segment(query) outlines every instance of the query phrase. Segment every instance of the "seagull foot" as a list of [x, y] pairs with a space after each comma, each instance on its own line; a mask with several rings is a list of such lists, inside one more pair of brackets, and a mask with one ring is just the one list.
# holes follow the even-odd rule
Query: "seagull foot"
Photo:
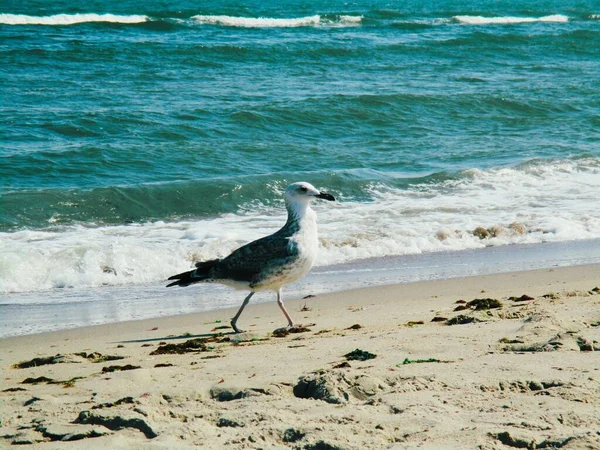
[[285, 336], [291, 333], [299, 333], [311, 331], [309, 327], [315, 326], [315, 323], [308, 324], [295, 324], [284, 327], [279, 328], [273, 331], [274, 336]]
[[237, 327], [235, 322], [233, 321], [231, 321], [230, 324], [233, 329], [235, 333], [244, 333], [245, 331], [246, 330], [242, 330]]

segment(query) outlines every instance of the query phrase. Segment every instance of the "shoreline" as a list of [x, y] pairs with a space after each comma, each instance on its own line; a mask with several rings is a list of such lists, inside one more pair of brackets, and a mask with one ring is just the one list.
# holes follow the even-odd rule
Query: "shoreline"
[[[284, 300], [286, 307], [297, 315], [304, 305], [317, 304], [322, 308], [331, 309], [328, 305], [333, 299], [333, 304], [347, 303], [341, 298], [350, 299], [364, 307], [364, 302], [360, 299], [363, 294], [369, 296], [372, 291], [385, 298], [386, 303], [390, 302], [389, 296], [401, 291], [402, 297], [399, 301], [409, 303], [423, 297], [437, 297], [436, 292], [443, 291], [447, 297], [451, 293], [457, 297], [461, 297], [460, 290], [465, 285], [485, 283], [492, 286], [497, 296], [507, 296], [516, 289], [525, 289], [529, 284], [531, 292], [542, 295], [538, 281], [532, 283], [531, 279], [538, 276], [549, 286], [548, 293], [554, 288], [560, 291], [560, 284], [568, 281], [554, 282], [558, 270], [560, 279], [570, 279], [569, 283], [578, 284], [588, 279], [593, 280], [597, 277], [600, 285], [600, 264], [585, 264], [585, 265], [517, 271], [462, 277], [418, 281], [405, 283], [374, 285], [314, 295], [309, 293], [309, 298], [293, 298]], [[4, 341], [13, 342], [32, 340], [36, 341], [40, 338], [57, 336], [57, 340], [88, 334], [104, 334], [104, 330], [109, 334], [119, 334], [131, 329], [134, 334], [156, 327], [161, 323], [167, 323], [169, 328], [177, 329], [181, 335], [196, 335], [191, 330], [196, 322], [202, 324], [219, 322], [222, 326], [229, 325], [230, 316], [235, 315], [243, 299], [243, 294], [237, 306], [170, 316], [163, 316], [144, 319], [115, 322], [0, 338], [0, 350]], [[274, 295], [272, 299], [249, 303], [240, 320], [240, 324], [253, 315], [257, 314], [276, 317], [281, 314], [281, 326], [285, 325], [283, 316], [277, 306]], [[519, 285], [504, 289], [500, 286], [508, 278], [513, 283], [517, 280]], [[477, 296], [476, 290], [466, 286], [464, 296]], [[488, 294], [488, 290], [482, 290], [481, 294]], [[270, 321], [274, 326], [278, 321]]]
[[[0, 308], [0, 339], [24, 335], [104, 324], [171, 316], [179, 317], [183, 315], [230, 308], [237, 309], [245, 294], [220, 285], [208, 284], [181, 289], [165, 289], [163, 282], [141, 285], [126, 285], [76, 289], [57, 289], [49, 291], [7, 295]], [[413, 255], [382, 257], [330, 266], [317, 266], [304, 278], [284, 288], [284, 302], [310, 295], [323, 295], [352, 289], [444, 279], [565, 266], [573, 266], [600, 263], [600, 239], [537, 244], [526, 244], [457, 251], [437, 252]], [[255, 295], [250, 304], [273, 302], [274, 295], [268, 292]]]
[[[303, 333], [274, 338], [272, 331], [286, 323], [275, 302], [249, 304], [238, 325], [250, 332], [235, 335], [222, 328], [234, 310], [223, 310], [65, 330], [0, 339], [0, 366], [2, 371], [3, 431], [0, 439], [7, 446], [19, 441], [24, 448], [79, 449], [82, 442], [58, 440], [85, 439], [86, 448], [251, 448], [411, 448], [422, 445], [432, 448], [511, 448], [515, 442], [540, 445], [561, 444], [562, 448], [592, 448], [599, 445], [600, 372], [594, 350], [600, 350], [600, 296], [593, 289], [600, 285], [600, 264], [362, 288], [285, 302], [295, 321], [316, 323]], [[502, 308], [455, 311], [458, 301], [489, 297], [501, 301]], [[195, 341], [200, 347], [183, 354], [151, 354], [166, 345]], [[54, 363], [14, 369], [16, 363], [55, 356]], [[474, 321], [453, 326], [431, 320], [435, 317], [452, 318], [462, 316]], [[357, 349], [376, 355], [375, 359], [356, 361], [343, 357]], [[26, 378], [56, 380], [51, 382], [23, 383]], [[109, 355], [123, 360], [93, 362]], [[510, 300], [527, 294], [531, 300]]]

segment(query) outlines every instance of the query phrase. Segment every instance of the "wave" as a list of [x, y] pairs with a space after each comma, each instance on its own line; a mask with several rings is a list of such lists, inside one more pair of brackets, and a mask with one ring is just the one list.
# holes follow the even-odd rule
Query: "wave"
[[453, 21], [464, 24], [473, 25], [502, 24], [514, 24], [529, 23], [542, 22], [565, 23], [569, 21], [568, 16], [557, 14], [537, 18], [529, 17], [486, 17], [480, 16], [458, 15], [453, 17]]
[[[515, 166], [465, 170], [452, 174], [435, 174], [420, 178], [395, 180], [392, 175], [358, 174], [354, 181], [339, 178], [321, 179], [316, 185], [327, 188], [341, 201], [315, 205], [319, 218], [321, 252], [318, 265], [329, 265], [376, 257], [474, 249], [489, 246], [551, 242], [600, 238], [600, 216], [594, 207], [600, 185], [600, 158], [589, 157], [575, 160], [535, 160]], [[70, 287], [89, 287], [160, 282], [173, 273], [189, 269], [194, 261], [224, 256], [244, 243], [276, 231], [286, 219], [280, 194], [286, 183], [276, 183], [255, 192], [247, 192], [235, 211], [212, 217], [111, 226], [64, 226], [43, 230], [22, 230], [10, 233], [0, 233], [0, 293], [23, 292]], [[265, 192], [270, 192], [272, 199], [264, 202], [259, 200]], [[359, 187], [363, 197], [356, 193]]]
[[363, 16], [340, 15], [338, 20], [336, 21], [342, 24], [358, 24], [362, 22], [363, 18]]
[[250, 28], [285, 27], [295, 27], [312, 26], [320, 24], [321, 18], [317, 15], [307, 17], [287, 19], [277, 18], [257, 18], [237, 17], [221, 15], [196, 15], [191, 18], [203, 24]]
[[191, 18], [202, 24], [249, 28], [289, 28], [315, 26], [340, 26], [359, 25], [363, 16], [354, 16], [344, 15], [325, 17], [318, 15], [296, 18], [261, 18], [240, 17], [221, 15], [196, 15]]
[[[267, 207], [281, 202], [281, 195], [287, 183], [280, 178], [283, 174], [279, 174], [278, 180], [274, 181], [274, 175], [261, 175], [230, 178], [226, 177], [183, 182], [146, 183], [133, 185], [99, 187], [91, 189], [56, 188], [44, 189], [6, 189], [2, 197], [3, 207], [0, 211], [0, 231], [17, 231], [23, 228], [42, 229], [83, 225], [88, 227], [111, 226], [126, 223], [140, 223], [157, 220], [175, 220], [207, 218], [227, 214], [239, 214], [245, 211], [245, 205], [252, 205], [254, 199], [261, 198], [261, 204]], [[304, 177], [317, 183], [326, 176], [313, 173]], [[84, 159], [79, 159], [78, 166], [85, 166]], [[40, 172], [45, 171], [45, 165], [38, 164]], [[91, 159], [98, 152], [91, 152], [87, 157]], [[36, 173], [35, 164], [31, 163], [32, 173]], [[104, 160], [99, 155], [97, 163]]]
[[[145, 15], [126, 15], [87, 13], [59, 14], [48, 16], [36, 16], [17, 14], [0, 14], [0, 24], [11, 25], [35, 25], [60, 26], [98, 22], [124, 24], [144, 24], [158, 30], [168, 30], [181, 26], [187, 26], [191, 23], [229, 27], [252, 28], [288, 28], [311, 27], [349, 27], [362, 25], [366, 17], [362, 15], [336, 14], [316, 14], [308, 16], [292, 18], [250, 17], [222, 15], [194, 15], [188, 18], [182, 17], [152, 17]], [[432, 18], [409, 18], [405, 14], [388, 12], [384, 14], [376, 10], [366, 14], [368, 24], [388, 25], [394, 28], [419, 29], [443, 25], [452, 22], [471, 25], [506, 24], [514, 24], [544, 22], [565, 23], [569, 21], [569, 16], [558, 14], [539, 17], [514, 17], [510, 16], [490, 17], [467, 15], [456, 15], [451, 18], [446, 17]], [[586, 18], [590, 20], [598, 19], [600, 15], [596, 14], [588, 14]]]
[[150, 19], [144, 15], [127, 15], [101, 14], [87, 13], [89, 14], [60, 14], [49, 16], [35, 16], [11, 14], [0, 14], [0, 24], [13, 25], [51, 25], [60, 26], [94, 22], [104, 22], [111, 23], [132, 24], [143, 23]]

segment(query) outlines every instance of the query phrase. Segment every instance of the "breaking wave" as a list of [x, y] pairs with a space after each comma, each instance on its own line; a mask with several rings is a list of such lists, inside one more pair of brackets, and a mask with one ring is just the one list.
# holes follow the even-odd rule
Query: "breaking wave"
[[[194, 15], [189, 18], [174, 17], [152, 18], [146, 15], [126, 15], [87, 13], [59, 14], [48, 16], [37, 16], [17, 14], [0, 14], [0, 24], [11, 25], [31, 25], [62, 26], [86, 23], [95, 23], [139, 24], [147, 22], [152, 23], [158, 22], [163, 24], [182, 25], [188, 22], [228, 27], [253, 28], [287, 28], [310, 27], [345, 27], [360, 26], [366, 18], [362, 15], [334, 14], [317, 14], [309, 16], [292, 18], [250, 17], [223, 15]], [[490, 17], [466, 15], [456, 15], [451, 18], [419, 19], [397, 22], [392, 20], [391, 26], [422, 27], [441, 25], [452, 22], [470, 25], [513, 24], [544, 22], [549, 23], [569, 23], [569, 17], [559, 14], [540, 17]], [[591, 14], [586, 17], [590, 20], [596, 20], [600, 15], [596, 14]], [[377, 23], [377, 13], [374, 18], [370, 18], [370, 24]], [[388, 20], [385, 16], [380, 24], [385, 26]]]
[[0, 14], [0, 24], [13, 25], [37, 25], [60, 26], [94, 22], [118, 23], [125, 24], [134, 24], [146, 22], [149, 18], [144, 15], [125, 15], [103, 14], [96, 14], [91, 13], [87, 14], [60, 14], [49, 16], [34, 16], [14, 14]]
[[288, 28], [314, 26], [330, 26], [359, 25], [363, 16], [355, 16], [341, 15], [330, 18], [325, 18], [319, 15], [296, 18], [262, 18], [238, 17], [223, 15], [196, 15], [191, 18], [201, 24], [214, 25], [248, 28]]
[[[373, 182], [363, 186], [370, 199], [347, 197], [343, 186], [331, 191], [342, 201], [315, 205], [319, 218], [321, 252], [318, 261], [319, 265], [329, 265], [377, 257], [472, 249], [494, 246], [600, 238], [600, 217], [594, 207], [600, 187], [600, 158], [586, 158], [573, 160], [534, 160], [516, 166], [465, 170], [448, 177], [427, 177], [413, 183], [394, 185], [389, 181]], [[0, 292], [23, 292], [69, 287], [87, 287], [157, 282], [178, 271], [187, 270], [196, 261], [221, 257], [247, 242], [276, 231], [286, 221], [282, 203], [263, 203], [253, 200], [235, 213], [226, 213], [217, 217], [173, 222], [159, 222], [112, 226], [71, 225], [45, 230], [25, 230], [0, 234]], [[318, 184], [324, 186], [335, 184], [331, 179]]]
[[462, 15], [454, 16], [453, 20], [459, 23], [471, 25], [505, 24], [515, 24], [528, 23], [543, 22], [566, 23], [570, 20], [567, 16], [558, 14], [556, 15], [550, 15], [537, 18], [531, 17], [490, 17], [476, 16]]

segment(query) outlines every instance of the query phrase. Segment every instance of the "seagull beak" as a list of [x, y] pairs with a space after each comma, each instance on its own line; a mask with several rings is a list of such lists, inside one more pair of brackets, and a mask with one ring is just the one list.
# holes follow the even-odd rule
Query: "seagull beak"
[[335, 198], [330, 194], [324, 192], [320, 192], [317, 196], [316, 194], [316, 198], [318, 198], [330, 201], [335, 201]]

